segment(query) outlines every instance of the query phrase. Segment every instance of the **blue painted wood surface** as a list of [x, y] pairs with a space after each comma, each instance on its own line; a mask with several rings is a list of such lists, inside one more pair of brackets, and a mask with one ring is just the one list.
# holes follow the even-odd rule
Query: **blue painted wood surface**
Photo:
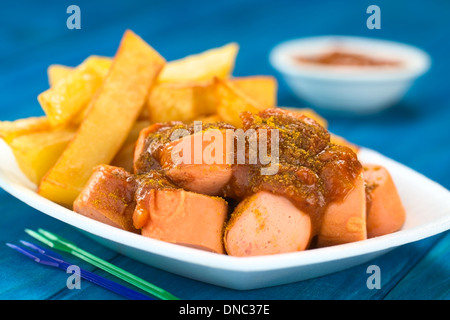
[[[234, 75], [273, 74], [279, 79], [279, 105], [305, 107], [304, 103], [295, 98], [269, 64], [268, 53], [278, 42], [297, 37], [331, 34], [343, 34], [382, 38], [414, 44], [429, 52], [433, 60], [432, 69], [414, 85], [403, 100], [394, 108], [370, 117], [348, 118], [327, 116], [331, 130], [360, 145], [372, 148], [414, 169], [450, 189], [450, 93], [449, 86], [450, 62], [450, 28], [447, 22], [450, 4], [447, 0], [425, 1], [263, 1], [259, 0], [199, 1], [31, 1], [20, 0], [3, 4], [0, 13], [0, 120], [9, 120], [43, 114], [36, 97], [48, 87], [46, 69], [52, 63], [76, 65], [89, 55], [94, 54], [113, 56], [124, 30], [131, 29], [141, 36], [169, 60], [234, 41], [241, 44]], [[69, 290], [66, 286], [67, 275], [35, 264], [7, 248], [4, 243], [27, 239], [23, 229], [42, 227], [63, 234], [108, 260], [162, 287], [184, 299], [450, 299], [450, 236], [448, 232], [398, 248], [370, 262], [379, 266], [382, 272], [381, 289], [367, 289], [367, 264], [316, 279], [270, 288], [246, 291], [235, 291], [191, 280], [147, 266], [100, 246], [74, 229], [29, 207], [1, 190], [0, 197], [0, 299], [123, 299], [116, 295], [84, 281], [81, 290]], [[382, 29], [369, 31], [366, 26], [366, 8], [372, 4], [378, 4], [382, 11]], [[81, 7], [82, 30], [66, 29], [67, 8], [72, 3]], [[82, 267], [108, 277], [105, 273], [79, 261], [75, 261]]]

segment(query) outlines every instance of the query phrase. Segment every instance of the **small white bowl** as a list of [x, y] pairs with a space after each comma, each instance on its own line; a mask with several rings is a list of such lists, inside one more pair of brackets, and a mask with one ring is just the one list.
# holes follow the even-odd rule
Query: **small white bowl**
[[[390, 41], [348, 36], [320, 36], [298, 39], [284, 42], [276, 46], [270, 53], [270, 62], [275, 69], [282, 74], [287, 84], [300, 99], [317, 108], [337, 112], [348, 112], [362, 114], [376, 112], [392, 106], [400, 100], [418, 77], [425, 73], [430, 68], [431, 60], [427, 53], [415, 47], [408, 45]], [[319, 55], [336, 50], [360, 54], [377, 59], [395, 60], [401, 63], [397, 66], [387, 66], [378, 68], [371, 66], [347, 66], [325, 65], [298, 62], [295, 57], [302, 56]]]

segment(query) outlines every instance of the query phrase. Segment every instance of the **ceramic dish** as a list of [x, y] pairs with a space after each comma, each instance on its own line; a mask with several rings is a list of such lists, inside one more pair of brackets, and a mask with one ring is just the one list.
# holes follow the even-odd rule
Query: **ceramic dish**
[[[327, 113], [365, 114], [377, 112], [392, 106], [402, 98], [417, 78], [429, 70], [431, 63], [431, 59], [426, 52], [418, 48], [398, 42], [369, 38], [346, 36], [319, 36], [296, 39], [284, 42], [276, 46], [270, 53], [270, 61], [272, 65], [283, 77], [290, 88], [298, 98]], [[343, 51], [370, 57], [398, 61], [400, 66], [384, 68], [380, 68], [356, 66], [336, 66], [298, 63], [295, 58], [301, 56], [320, 55], [324, 53], [336, 50], [336, 48]]]
[[13, 155], [7, 144], [0, 140], [0, 187], [15, 197], [32, 207], [52, 217], [77, 228], [98, 242], [124, 255], [152, 266], [172, 273], [216, 285], [240, 290], [266, 287], [290, 283], [325, 275], [367, 262], [399, 246], [426, 238], [450, 229], [450, 192], [438, 184], [418, 173], [370, 149], [361, 149], [359, 157], [363, 162], [383, 165], [391, 172], [407, 212], [406, 222], [402, 230], [391, 234], [363, 241], [331, 247], [277, 255], [241, 258], [222, 255], [168, 243], [124, 231], [85, 217], [40, 196], [35, 191], [35, 186], [26, 179], [17, 166]]

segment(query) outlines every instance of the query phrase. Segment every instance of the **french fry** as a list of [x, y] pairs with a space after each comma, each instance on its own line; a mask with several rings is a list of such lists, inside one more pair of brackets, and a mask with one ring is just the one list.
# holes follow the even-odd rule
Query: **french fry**
[[20, 119], [13, 121], [0, 121], [0, 138], [4, 139], [8, 143], [12, 141], [15, 138], [22, 135], [44, 131], [49, 130], [51, 127], [50, 123], [44, 115], [39, 117], [32, 117]]
[[[60, 80], [68, 76], [72, 72], [74, 71], [74, 68], [62, 65], [55, 64], [49, 66], [47, 71], [48, 75], [49, 81], [50, 86], [54, 86]], [[106, 76], [106, 73], [111, 65], [112, 61], [109, 57], [101, 57], [98, 59], [90, 59], [93, 68], [97, 67], [99, 71], [102, 76]], [[88, 111], [86, 107], [82, 111], [77, 114], [71, 122], [75, 125], [78, 125], [82, 122]], [[143, 108], [138, 120], [148, 120], [149, 117], [147, 108]]]
[[264, 107], [268, 108], [277, 107], [277, 82], [275, 78], [271, 76], [250, 76], [248, 77], [243, 77], [231, 78], [230, 81], [247, 95], [251, 97]]
[[215, 84], [214, 79], [208, 81], [196, 86], [194, 92], [194, 100], [196, 111], [196, 118], [201, 117], [212, 115], [217, 113], [217, 102], [215, 92]]
[[133, 160], [135, 143], [130, 143], [125, 145], [120, 149], [111, 162], [111, 165], [114, 166], [123, 168], [129, 172], [133, 172]]
[[215, 114], [216, 115], [212, 115], [201, 117], [200, 117], [196, 120], [201, 121], [204, 123], [213, 123], [222, 121], [221, 117]]
[[50, 65], [47, 70], [49, 85], [51, 87], [55, 86], [61, 79], [65, 78], [72, 72], [73, 72], [74, 68], [62, 65], [56, 64], [52, 65]]
[[151, 122], [163, 122], [175, 120], [182, 121], [189, 121], [195, 117], [194, 90], [193, 86], [189, 84], [162, 83], [154, 86], [150, 92], [148, 97], [147, 104], [148, 115]]
[[[167, 62], [160, 74], [157, 81], [161, 83], [170, 82], [178, 82], [195, 81], [212, 80], [214, 77], [225, 78], [230, 76], [233, 70], [237, 53], [238, 53], [239, 47], [237, 43], [230, 43], [221, 47], [210, 49], [200, 53], [190, 55], [180, 59]], [[54, 85], [59, 80], [67, 75], [73, 68], [61, 65], [51, 65], [48, 69], [49, 84]], [[107, 61], [112, 59], [106, 57], [102, 57]]]
[[66, 206], [72, 207], [74, 201], [88, 180], [95, 166], [110, 163], [125, 141], [141, 110], [151, 86], [164, 65], [165, 61], [157, 52], [139, 37], [128, 29], [124, 34], [112, 65], [101, 87], [89, 106], [89, 111], [80, 126], [75, 136], [56, 163], [43, 178], [39, 186], [38, 193], [48, 199]]
[[138, 119], [134, 124], [131, 129], [128, 135], [123, 144], [111, 162], [111, 165], [121, 167], [130, 172], [134, 171], [133, 170], [133, 166], [134, 148], [137, 140], [139, 136], [141, 130], [151, 125], [150, 121], [145, 119], [141, 120]]
[[[147, 108], [149, 115], [149, 119], [153, 122], [176, 121], [190, 121], [198, 118], [216, 114], [218, 102], [215, 93], [215, 84], [213, 80], [208, 81], [194, 81], [170, 83], [162, 83], [155, 85], [149, 95], [147, 103]], [[245, 77], [233, 78], [228, 80], [232, 85], [259, 104], [265, 107], [272, 107], [276, 106], [276, 99], [277, 85], [276, 81], [273, 77], [265, 76], [257, 76], [253, 77]]]
[[[277, 83], [274, 77], [267, 76], [251, 76], [247, 77], [242, 77], [226, 79], [228, 81], [238, 90], [258, 104], [267, 108], [276, 106], [277, 94]], [[196, 91], [195, 100], [196, 102], [197, 116], [210, 116], [217, 115], [217, 109], [218, 103], [216, 93], [215, 81], [211, 81], [202, 86], [197, 86]]]
[[201, 53], [188, 56], [181, 59], [169, 62], [164, 68], [158, 78], [159, 83], [175, 82], [198, 81], [212, 80], [215, 77], [222, 78], [226, 78], [232, 73], [235, 63], [236, 56], [240, 47], [235, 43], [231, 43], [221, 47], [208, 50]]
[[32, 182], [37, 185], [38, 185], [42, 178], [46, 173], [56, 162], [75, 134], [75, 129], [69, 128], [65, 128], [60, 130], [53, 130], [21, 135], [13, 139], [9, 144], [12, 150], [18, 165], [21, 170], [28, 178]]
[[138, 119], [133, 125], [127, 137], [124, 142], [124, 145], [129, 144], [134, 144], [137, 140], [139, 136], [141, 130], [151, 125], [151, 122], [145, 119], [144, 120], [140, 120]]
[[[148, 98], [148, 107], [142, 110], [141, 119], [147, 118], [153, 121], [169, 121], [173, 120], [188, 121], [200, 115], [208, 115], [216, 112], [212, 79], [216, 76], [220, 78], [226, 78], [231, 74], [238, 49], [238, 44], [232, 43], [219, 48], [216, 48], [167, 63], [158, 77], [159, 84], [154, 87]], [[60, 80], [65, 78], [77, 69], [60, 65], [51, 65], [48, 69], [48, 75], [51, 86], [55, 86]], [[72, 116], [71, 124], [79, 124], [86, 115], [81, 111]], [[108, 57], [101, 57], [103, 63], [107, 65], [112, 62]], [[263, 97], [270, 95], [270, 88]], [[250, 88], [250, 83], [241, 85]], [[62, 113], [68, 116], [68, 111]]]
[[90, 56], [81, 64], [69, 73], [65, 77], [58, 80], [54, 79], [55, 83], [52, 87], [38, 95], [38, 100], [42, 108], [46, 114], [50, 122], [54, 126], [64, 126], [71, 122], [78, 114], [84, 110], [102, 83], [111, 65], [111, 60], [107, 58], [95, 56]]
[[239, 115], [241, 112], [248, 111], [256, 113], [266, 108], [265, 107], [252, 98], [245, 94], [245, 93], [229, 80], [222, 80], [215, 78], [215, 90], [217, 102], [217, 113], [224, 122], [227, 122], [237, 127], [242, 127], [242, 123]]
[[149, 118], [151, 122], [161, 122], [177, 120], [178, 121], [189, 121], [194, 119], [199, 116], [212, 113], [215, 108], [214, 92], [213, 90], [212, 81], [201, 82], [165, 83], [158, 84], [153, 87], [149, 95], [147, 102], [147, 107]]

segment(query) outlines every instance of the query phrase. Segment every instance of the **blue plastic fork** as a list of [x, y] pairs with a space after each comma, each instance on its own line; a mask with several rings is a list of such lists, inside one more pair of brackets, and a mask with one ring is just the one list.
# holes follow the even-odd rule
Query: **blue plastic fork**
[[[67, 272], [67, 269], [72, 265], [63, 259], [63, 257], [57, 253], [26, 241], [21, 240], [19, 241], [28, 248], [21, 247], [10, 243], [6, 243], [7, 246], [19, 252], [38, 263], [48, 266], [58, 268]], [[103, 287], [124, 297], [133, 300], [154, 300], [154, 299], [122, 285], [80, 268], [80, 276], [86, 280]]]

